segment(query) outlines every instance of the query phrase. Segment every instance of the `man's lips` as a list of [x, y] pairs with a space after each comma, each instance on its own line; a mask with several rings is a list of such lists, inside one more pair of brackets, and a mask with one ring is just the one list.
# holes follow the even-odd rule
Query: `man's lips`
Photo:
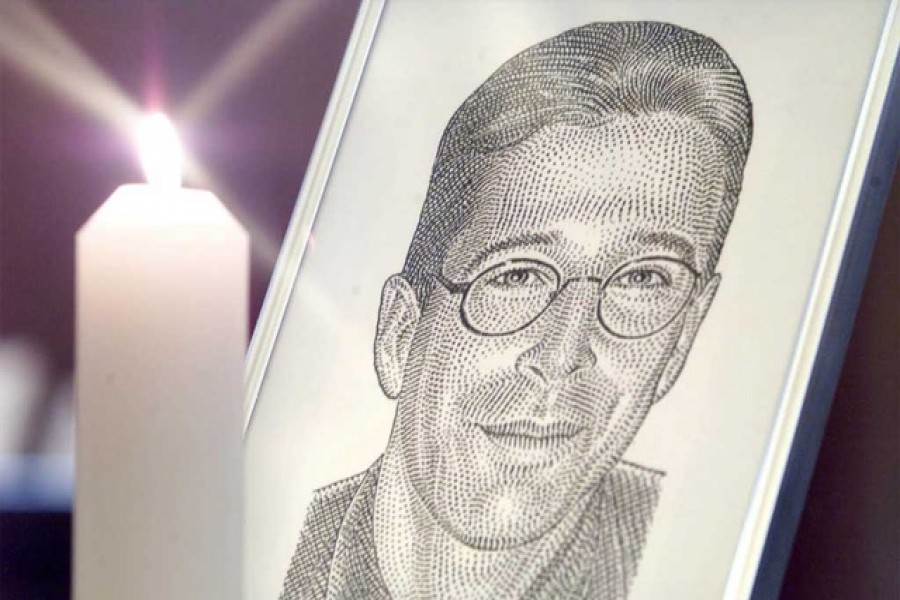
[[584, 427], [573, 423], [561, 421], [550, 423], [540, 423], [529, 420], [521, 420], [497, 424], [478, 424], [479, 429], [493, 442], [504, 447], [525, 450], [550, 450], [562, 447], [583, 431]]

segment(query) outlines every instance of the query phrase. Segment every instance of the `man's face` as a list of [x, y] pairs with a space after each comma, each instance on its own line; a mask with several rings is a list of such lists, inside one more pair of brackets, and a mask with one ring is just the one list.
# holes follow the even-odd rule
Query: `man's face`
[[[676, 377], [713, 293], [701, 276], [671, 318], [647, 335], [623, 337], [610, 332], [598, 317], [603, 283], [623, 276], [623, 266], [647, 258], [680, 261], [700, 273], [704, 268], [724, 190], [720, 154], [712, 137], [696, 123], [666, 115], [621, 118], [591, 129], [560, 125], [546, 128], [494, 160], [482, 180], [469, 224], [451, 245], [440, 275], [450, 283], [469, 284], [501, 264], [549, 265], [563, 283], [544, 311], [515, 331], [477, 331], [461, 309], [465, 294], [436, 283], [416, 322], [408, 353], [401, 358], [398, 413], [395, 428], [405, 471], [422, 501], [447, 531], [470, 544], [482, 548], [511, 547], [539, 537], [555, 525], [602, 481], [604, 474], [617, 463], [667, 381]], [[503, 275], [505, 283], [540, 282], [540, 274], [526, 271]], [[628, 276], [650, 285], [662, 274], [646, 270]]]

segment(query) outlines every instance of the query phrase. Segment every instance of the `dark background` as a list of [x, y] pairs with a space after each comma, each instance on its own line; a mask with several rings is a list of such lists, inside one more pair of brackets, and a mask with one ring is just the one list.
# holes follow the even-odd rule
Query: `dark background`
[[[87, 55], [137, 105], [167, 107], [179, 125], [186, 145], [214, 180], [186, 182], [210, 187], [230, 206], [253, 234], [251, 326], [256, 320], [273, 266], [273, 250], [282, 240], [358, 7], [355, 0], [222, 1], [41, 1], [0, 0], [0, 35], [11, 36], [9, 13], [33, 7]], [[39, 68], [11, 50], [8, 42], [0, 47], [0, 342], [23, 339], [41, 352], [47, 364], [42, 392], [30, 407], [27, 426], [16, 444], [21, 455], [41, 454], [51, 443], [47, 417], [72, 397], [52, 391], [66, 388], [72, 374], [74, 261], [72, 236], [118, 185], [143, 179], [129, 139], [105, 120], [100, 93], [93, 93], [94, 79], [79, 70], [75, 52], [65, 46], [26, 54], [67, 65], [47, 79]], [[900, 598], [900, 318], [900, 179], [895, 178], [806, 506], [784, 584], [782, 598]], [[0, 597], [4, 598], [67, 598], [70, 563], [70, 516], [65, 506], [47, 509], [0, 507]], [[236, 74], [201, 114], [178, 114], [204, 80], [213, 72]], [[217, 69], [224, 62], [239, 67], [233, 71]], [[97, 97], [96, 108], [80, 99]], [[65, 86], [52, 81], [65, 76]]]

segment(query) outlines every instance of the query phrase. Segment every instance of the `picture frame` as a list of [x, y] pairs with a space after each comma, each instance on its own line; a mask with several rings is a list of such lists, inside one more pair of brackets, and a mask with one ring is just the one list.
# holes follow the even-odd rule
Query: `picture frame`
[[[555, 33], [592, 21], [664, 21], [706, 34], [721, 44], [739, 67], [753, 103], [754, 140], [749, 155], [740, 202], [722, 257], [723, 286], [695, 347], [668, 403], [714, 392], [741, 400], [737, 387], [751, 385], [765, 408], [716, 409], [712, 400], [695, 401], [693, 417], [661, 403], [652, 439], [636, 437], [638, 457], [672, 456], [673, 495], [687, 499], [661, 506], [653, 523], [686, 520], [694, 527], [674, 525], [649, 537], [631, 597], [660, 597], [652, 569], [668, 573], [668, 597], [776, 597], [803, 505], [897, 155], [900, 117], [894, 73], [900, 34], [896, 0], [854, 4], [826, 3], [811, 17], [811, 2], [788, 8], [773, 2], [739, 7], [687, 1], [664, 7], [659, 3], [564, 3], [555, 9], [538, 2], [468, 6], [470, 27], [440, 8], [425, 9], [384, 1], [363, 1], [247, 357], [247, 584], [251, 597], [272, 597], [278, 592], [313, 490], [331, 482], [311, 464], [347, 462], [332, 470], [348, 475], [367, 466], [344, 446], [364, 445], [369, 453], [393, 419], [391, 405], [380, 406], [378, 417], [356, 414], [347, 428], [320, 403], [301, 412], [285, 406], [314, 402], [317, 394], [341, 389], [340, 410], [348, 410], [359, 388], [377, 388], [370, 359], [382, 282], [399, 269], [425, 195], [433, 153], [455, 108], [506, 59]], [[404, 195], [401, 222], [392, 229], [391, 204], [359, 201], [360, 180], [383, 192], [410, 178], [422, 193], [411, 200]], [[353, 375], [303, 379], [294, 366], [313, 357], [342, 360], [352, 345]], [[694, 465], [719, 446], [712, 442], [684, 444], [672, 428], [698, 436], [720, 428], [741, 439], [721, 452], [729, 459], [700, 469]], [[396, 162], [377, 160], [379, 141], [401, 155], [400, 145], [431, 154], [406, 170]], [[389, 107], [404, 93], [419, 92], [440, 107], [419, 115]], [[681, 557], [684, 574], [673, 577], [665, 556], [686, 542], [685, 531], [697, 529], [697, 549]], [[827, 56], [841, 56], [850, 66], [836, 69], [821, 48], [838, 31], [847, 35]], [[697, 513], [722, 515], [730, 534], [718, 537]], [[797, 207], [775, 202], [772, 181], [796, 194]], [[386, 227], [390, 250], [379, 251], [368, 228]], [[310, 319], [321, 319], [316, 338], [296, 335]], [[362, 211], [341, 235], [340, 219], [346, 211]], [[460, 45], [441, 54], [433, 50], [456, 35]], [[383, 177], [368, 176], [363, 159], [371, 159]], [[352, 275], [353, 283], [329, 277], [337, 268]], [[347, 251], [342, 235], [367, 241]], [[728, 290], [731, 285], [729, 310], [716, 311]], [[737, 289], [731, 272], [742, 274], [747, 287]], [[366, 321], [354, 317], [367, 303], [372, 308]], [[339, 156], [358, 140], [351, 160]], [[720, 499], [709, 500], [709, 491], [727, 489]], [[748, 362], [748, 366], [716, 368], [722, 363]], [[399, 70], [397, 57], [409, 57], [410, 64]], [[505, 33], [485, 34], [502, 22]], [[370, 420], [378, 432], [361, 434]], [[736, 338], [749, 340], [746, 348], [732, 342]], [[451, 89], [445, 102], [434, 97]], [[721, 383], [730, 373], [737, 384]], [[754, 328], [767, 332], [752, 338]]]

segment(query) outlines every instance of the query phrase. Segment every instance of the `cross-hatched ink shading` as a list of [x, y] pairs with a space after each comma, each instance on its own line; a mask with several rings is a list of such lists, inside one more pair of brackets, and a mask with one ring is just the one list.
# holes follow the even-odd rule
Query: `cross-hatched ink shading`
[[651, 409], [675, 384], [722, 278], [715, 268], [736, 208], [752, 134], [752, 108], [742, 76], [726, 52], [709, 37], [674, 25], [656, 22], [612, 22], [577, 27], [528, 48], [499, 67], [452, 115], [440, 141], [420, 217], [401, 271], [385, 280], [375, 335], [374, 364], [384, 394], [397, 402], [395, 421], [383, 455], [367, 471], [316, 491], [284, 582], [282, 598], [625, 598], [634, 580], [662, 487], [663, 473], [621, 459]]

